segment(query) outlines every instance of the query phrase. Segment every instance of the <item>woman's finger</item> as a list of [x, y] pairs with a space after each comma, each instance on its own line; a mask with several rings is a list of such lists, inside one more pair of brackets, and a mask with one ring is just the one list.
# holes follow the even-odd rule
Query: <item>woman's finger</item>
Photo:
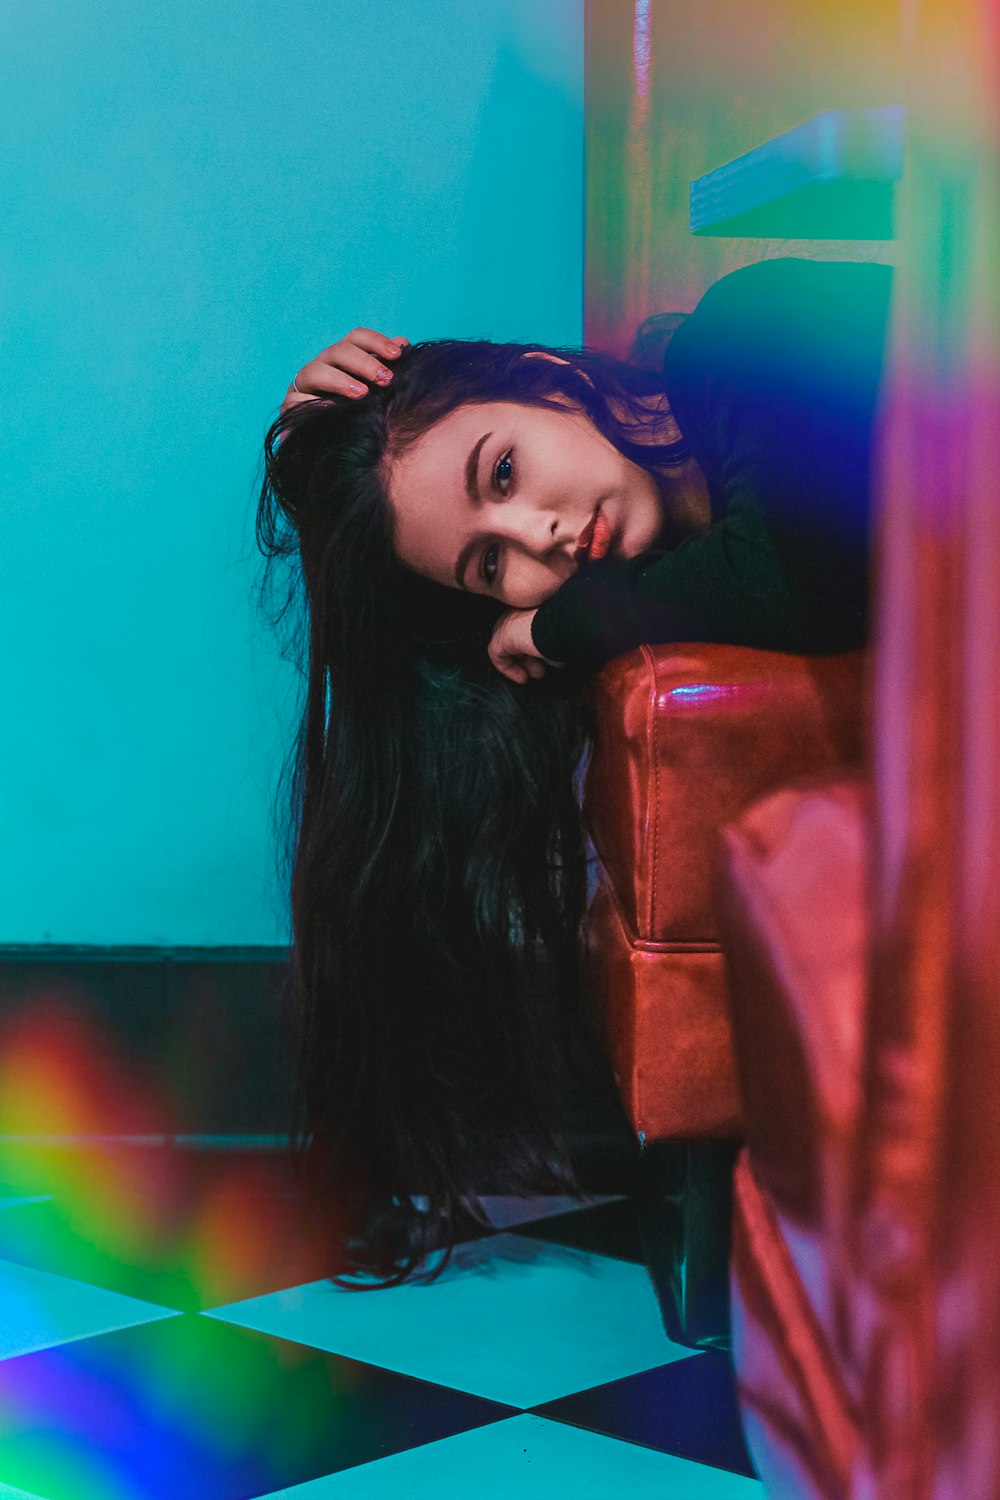
[[310, 399], [335, 394], [357, 397], [368, 393], [370, 386], [355, 378], [359, 371], [321, 365], [316, 361], [312, 361], [296, 373], [295, 380], [297, 390], [292, 393]]
[[498, 671], [510, 680], [516, 682], [523, 682], [525, 678], [524, 669], [517, 665], [513, 660], [503, 657], [499, 659], [491, 655], [490, 659]]
[[409, 340], [392, 340], [370, 329], [362, 328], [353, 331], [347, 338], [317, 357], [319, 361], [335, 369], [342, 369], [371, 382], [385, 383], [387, 377], [392, 377], [384, 361], [396, 359]]
[[392, 341], [370, 329], [354, 329], [348, 337], [322, 351], [298, 371], [295, 378], [299, 396], [315, 397], [336, 394], [357, 398], [366, 394], [371, 384], [388, 385], [393, 375], [385, 361], [396, 359], [409, 340]]
[[347, 345], [338, 350], [335, 359], [316, 358], [297, 373], [296, 380], [300, 392], [315, 394], [344, 394], [354, 396], [366, 394], [371, 384], [387, 385], [392, 380], [392, 372], [382, 360], [356, 347]]
[[506, 675], [513, 681], [519, 684], [524, 685], [533, 677], [540, 675], [534, 671], [531, 663], [526, 662], [521, 664], [513, 665], [506, 671]]
[[340, 343], [345, 344], [353, 344], [373, 355], [383, 358], [391, 358], [397, 355], [401, 346], [409, 344], [409, 340], [404, 338], [392, 339], [376, 331], [366, 328], [356, 328]]

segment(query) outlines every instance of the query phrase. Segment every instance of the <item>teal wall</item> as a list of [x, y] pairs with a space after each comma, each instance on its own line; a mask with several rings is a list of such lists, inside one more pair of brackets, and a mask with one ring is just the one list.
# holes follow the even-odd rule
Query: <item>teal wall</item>
[[37, 0], [4, 6], [0, 88], [3, 130], [5, 470], [0, 549], [0, 943], [275, 945], [288, 941], [287, 900], [276, 879], [272, 802], [293, 722], [298, 683], [253, 604], [255, 481], [263, 435], [296, 368], [359, 322], [409, 339], [461, 335], [578, 343], [582, 337], [583, 0], [329, 0], [314, 6], [258, 0]]

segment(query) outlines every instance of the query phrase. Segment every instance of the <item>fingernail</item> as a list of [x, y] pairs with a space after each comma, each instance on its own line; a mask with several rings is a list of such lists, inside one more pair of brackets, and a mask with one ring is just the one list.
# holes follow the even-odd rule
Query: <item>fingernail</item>
[[367, 387], [356, 382], [351, 382], [349, 388], [352, 394], [360, 395], [367, 393]]
[[376, 380], [380, 383], [385, 383], [392, 378], [389, 370], [383, 367], [379, 367], [376, 372]]

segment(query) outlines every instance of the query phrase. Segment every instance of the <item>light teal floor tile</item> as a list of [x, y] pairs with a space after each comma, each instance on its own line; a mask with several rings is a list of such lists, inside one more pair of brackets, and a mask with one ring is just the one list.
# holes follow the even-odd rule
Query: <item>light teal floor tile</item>
[[74, 1340], [180, 1315], [176, 1311], [73, 1279], [0, 1260], [0, 1360], [52, 1347]]
[[663, 1329], [658, 1303], [645, 1268], [627, 1262], [502, 1233], [460, 1248], [456, 1261], [437, 1283], [361, 1292], [339, 1289], [324, 1280], [240, 1302], [204, 1314], [515, 1406], [528, 1407], [691, 1355], [691, 1349], [670, 1343]]
[[763, 1500], [763, 1489], [759, 1482], [539, 1417], [523, 1415], [274, 1493], [266, 1500], [386, 1500], [563, 1500], [734, 1500]]

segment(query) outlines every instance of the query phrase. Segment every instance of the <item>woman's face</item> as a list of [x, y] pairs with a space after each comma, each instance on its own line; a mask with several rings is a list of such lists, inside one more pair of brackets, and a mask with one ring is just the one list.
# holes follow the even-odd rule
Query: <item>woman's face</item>
[[388, 497], [397, 519], [397, 553], [404, 566], [439, 583], [486, 595], [511, 607], [532, 608], [542, 603], [578, 568], [587, 555], [577, 550], [579, 538], [599, 510], [610, 527], [609, 556], [631, 557], [651, 546], [665, 522], [657, 483], [648, 471], [624, 457], [577, 408], [558, 411], [509, 402], [462, 405], [437, 422], [390, 468]]

